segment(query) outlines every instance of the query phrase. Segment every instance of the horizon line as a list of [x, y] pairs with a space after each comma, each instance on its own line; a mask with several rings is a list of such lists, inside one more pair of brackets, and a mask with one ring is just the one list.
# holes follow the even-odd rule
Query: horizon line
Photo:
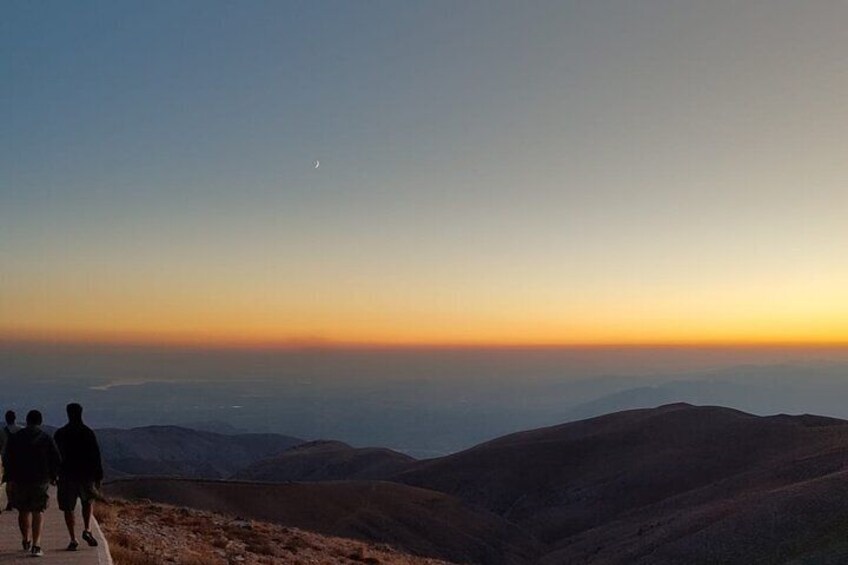
[[604, 349], [848, 349], [848, 340], [743, 340], [723, 339], [701, 340], [587, 341], [547, 341], [543, 342], [499, 341], [363, 341], [318, 339], [295, 339], [263, 340], [239, 339], [169, 339], [135, 336], [103, 336], [35, 335], [5, 334], [0, 331], [0, 346], [60, 346], [123, 347], [222, 350], [459, 350], [543, 350], [568, 349], [581, 350]]

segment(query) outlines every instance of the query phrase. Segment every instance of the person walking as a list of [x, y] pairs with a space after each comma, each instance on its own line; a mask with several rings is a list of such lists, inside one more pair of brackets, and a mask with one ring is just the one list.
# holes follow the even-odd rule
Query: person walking
[[[12, 410], [8, 410], [5, 415], [5, 425], [0, 432], [0, 454], [2, 454], [10, 436], [21, 429], [16, 424], [16, 413]], [[9, 511], [13, 509], [11, 503], [10, 484], [6, 475], [5, 467], [3, 467], [2, 474], [2, 483], [5, 483], [5, 488], [7, 499], [7, 503], [4, 510]]]
[[49, 496], [48, 491], [50, 484], [56, 482], [60, 465], [60, 454], [54, 440], [40, 428], [43, 421], [42, 414], [37, 410], [31, 410], [26, 417], [26, 427], [10, 436], [2, 458], [7, 471], [7, 476], [12, 486], [12, 504], [19, 512], [19, 525], [22, 537], [22, 547], [34, 557], [42, 557], [43, 553], [40, 544], [43, 520], [43, 513], [47, 508]]
[[77, 499], [81, 501], [83, 524], [82, 539], [91, 547], [97, 546], [98, 542], [91, 533], [90, 525], [94, 502], [99, 498], [100, 483], [103, 478], [103, 473], [100, 449], [94, 432], [82, 422], [83, 407], [79, 404], [71, 402], [66, 408], [69, 423], [55, 432], [54, 439], [61, 455], [57, 496], [59, 507], [64, 513], [66, 525], [70, 536], [70, 541], [67, 550], [76, 551], [79, 546], [76, 536], [75, 511]]

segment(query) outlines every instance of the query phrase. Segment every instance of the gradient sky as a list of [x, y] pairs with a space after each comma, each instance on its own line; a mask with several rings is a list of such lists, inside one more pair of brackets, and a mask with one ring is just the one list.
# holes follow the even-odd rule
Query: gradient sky
[[848, 341], [848, 3], [835, 1], [403, 2], [110, 2], [3, 2], [0, 19], [0, 337], [258, 343], [299, 342], [534, 344]]

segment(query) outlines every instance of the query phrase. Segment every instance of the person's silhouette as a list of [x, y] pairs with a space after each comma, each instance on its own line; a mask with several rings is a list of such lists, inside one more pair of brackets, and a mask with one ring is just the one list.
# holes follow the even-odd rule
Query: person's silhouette
[[91, 546], [97, 546], [98, 542], [91, 533], [90, 525], [94, 501], [99, 498], [99, 490], [103, 475], [103, 471], [99, 446], [94, 432], [83, 423], [82, 416], [83, 409], [80, 404], [72, 403], [66, 406], [68, 423], [54, 433], [54, 438], [62, 457], [59, 475], [57, 496], [59, 507], [64, 513], [70, 539], [67, 550], [74, 551], [79, 547], [75, 532], [75, 510], [77, 498], [81, 502], [84, 527], [81, 538]]
[[[4, 452], [7, 443], [10, 436], [21, 429], [16, 424], [16, 413], [12, 410], [8, 410], [5, 415], [5, 425], [0, 432], [0, 455]], [[5, 487], [7, 499], [7, 503], [5, 507], [6, 512], [12, 510], [10, 488], [10, 483], [7, 477], [4, 466], [2, 474], [2, 482], [5, 483]]]
[[11, 486], [12, 504], [19, 511], [19, 525], [22, 536], [22, 545], [25, 550], [29, 550], [32, 556], [39, 557], [43, 555], [40, 544], [43, 517], [43, 513], [47, 506], [49, 497], [48, 491], [50, 483], [56, 483], [60, 462], [60, 455], [54, 440], [40, 429], [42, 422], [42, 414], [37, 410], [31, 410], [26, 417], [27, 427], [10, 436], [3, 456], [3, 460]]

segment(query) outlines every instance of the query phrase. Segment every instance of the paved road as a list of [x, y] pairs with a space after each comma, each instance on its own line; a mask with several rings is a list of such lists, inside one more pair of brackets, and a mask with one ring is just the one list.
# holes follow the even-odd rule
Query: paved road
[[[111, 561], [105, 542], [96, 548], [90, 548], [80, 539], [80, 549], [76, 552], [69, 552], [65, 550], [69, 540], [63, 516], [56, 506], [55, 489], [51, 489], [50, 503], [46, 512], [41, 544], [45, 556], [37, 559], [29, 556], [22, 551], [16, 511], [4, 512], [0, 515], [0, 565], [44, 563], [46, 565], [111, 565]], [[98, 540], [103, 540], [103, 535], [96, 523], [93, 523], [93, 533]], [[6, 504], [5, 491], [0, 496], [0, 508], [4, 508]], [[83, 519], [78, 515], [77, 522], [79, 527]]]

